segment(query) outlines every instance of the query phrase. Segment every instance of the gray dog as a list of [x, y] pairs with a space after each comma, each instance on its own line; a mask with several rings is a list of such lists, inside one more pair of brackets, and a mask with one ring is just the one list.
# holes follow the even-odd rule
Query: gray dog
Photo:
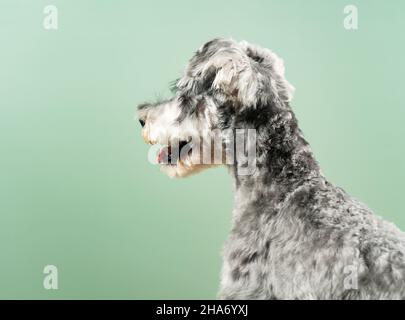
[[[393, 225], [376, 216], [369, 208], [329, 182], [322, 174], [308, 143], [304, 138], [289, 103], [294, 89], [285, 79], [283, 61], [272, 51], [243, 42], [238, 43], [232, 40], [216, 39], [203, 45], [191, 59], [183, 75], [174, 85], [174, 97], [168, 101], [139, 105], [138, 111], [143, 137], [148, 143], [166, 145], [160, 149], [157, 159], [163, 169], [170, 177], [183, 177], [214, 165], [223, 164], [228, 167], [234, 178], [235, 200], [231, 233], [224, 249], [224, 260], [219, 297], [223, 299], [401, 299], [405, 297], [405, 235]], [[234, 135], [237, 130], [254, 130], [254, 144], [247, 138], [249, 134], [244, 133], [244, 153], [254, 150], [254, 170], [246, 170], [246, 163], [238, 155]], [[214, 153], [221, 156], [211, 163], [201, 161], [201, 151], [209, 150], [209, 159]], [[234, 154], [230, 161], [223, 159], [228, 154]], [[220, 143], [211, 145], [215, 137]], [[224, 151], [217, 153], [219, 145]]]

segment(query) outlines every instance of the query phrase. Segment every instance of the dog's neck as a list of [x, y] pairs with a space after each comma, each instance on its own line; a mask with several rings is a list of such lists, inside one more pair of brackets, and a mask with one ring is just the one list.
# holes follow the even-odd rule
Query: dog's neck
[[[240, 175], [238, 170], [242, 164], [238, 163], [231, 167], [235, 183], [235, 211], [242, 212], [249, 210], [249, 206], [258, 206], [265, 203], [267, 208], [272, 207], [276, 208], [280, 206], [288, 195], [305, 182], [311, 179], [322, 178], [319, 166], [315, 159], [308, 143], [304, 138], [298, 126], [297, 121], [291, 109], [288, 107], [266, 114], [261, 113], [261, 119], [255, 119], [250, 123], [242, 122], [238, 125], [248, 128], [253, 126], [256, 130], [256, 167], [251, 174], [244, 175]], [[240, 118], [246, 119], [246, 115]], [[254, 113], [258, 114], [257, 109]]]

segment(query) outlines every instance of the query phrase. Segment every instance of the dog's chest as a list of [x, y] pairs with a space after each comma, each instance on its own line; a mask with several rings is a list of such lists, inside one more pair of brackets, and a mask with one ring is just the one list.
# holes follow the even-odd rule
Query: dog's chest
[[[251, 222], [247, 221], [242, 227], [233, 229], [224, 248], [224, 261], [222, 274], [221, 297], [232, 299], [314, 299], [323, 289], [319, 287], [320, 280], [308, 273], [313, 263], [313, 251], [316, 251], [315, 244], [303, 231], [303, 225], [295, 221], [259, 221]], [[325, 270], [317, 270], [321, 276]], [[329, 287], [324, 290], [329, 292]]]

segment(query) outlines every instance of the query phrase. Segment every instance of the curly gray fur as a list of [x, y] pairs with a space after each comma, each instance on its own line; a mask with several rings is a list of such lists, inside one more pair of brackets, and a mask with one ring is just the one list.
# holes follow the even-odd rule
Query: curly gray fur
[[207, 98], [216, 104], [215, 119], [210, 126], [222, 129], [255, 128], [257, 132], [257, 169], [253, 175], [241, 176], [237, 174], [238, 163], [230, 167], [235, 183], [235, 202], [233, 214], [232, 229], [223, 251], [224, 262], [219, 297], [223, 299], [403, 299], [405, 295], [405, 235], [393, 225], [376, 216], [369, 208], [329, 182], [322, 174], [309, 145], [302, 134], [289, 104], [292, 96], [292, 86], [285, 80], [282, 62], [273, 52], [244, 42], [238, 43], [232, 40], [215, 39], [202, 46], [191, 60], [184, 75], [175, 86], [176, 96], [180, 102], [182, 119], [191, 117], [197, 106]]

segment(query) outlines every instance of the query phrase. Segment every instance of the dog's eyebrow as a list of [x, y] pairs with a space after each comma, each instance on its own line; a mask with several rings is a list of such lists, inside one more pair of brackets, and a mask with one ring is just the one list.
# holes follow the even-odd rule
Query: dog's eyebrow
[[146, 108], [152, 108], [162, 104], [166, 103], [170, 101], [170, 99], [164, 99], [158, 98], [160, 99], [157, 99], [153, 102], [145, 102], [141, 104], [140, 103], [137, 107], [138, 110], [148, 109]]
[[147, 108], [151, 106], [153, 104], [149, 103], [145, 102], [146, 103], [142, 103], [137, 106], [138, 111], [139, 110], [142, 110]]

